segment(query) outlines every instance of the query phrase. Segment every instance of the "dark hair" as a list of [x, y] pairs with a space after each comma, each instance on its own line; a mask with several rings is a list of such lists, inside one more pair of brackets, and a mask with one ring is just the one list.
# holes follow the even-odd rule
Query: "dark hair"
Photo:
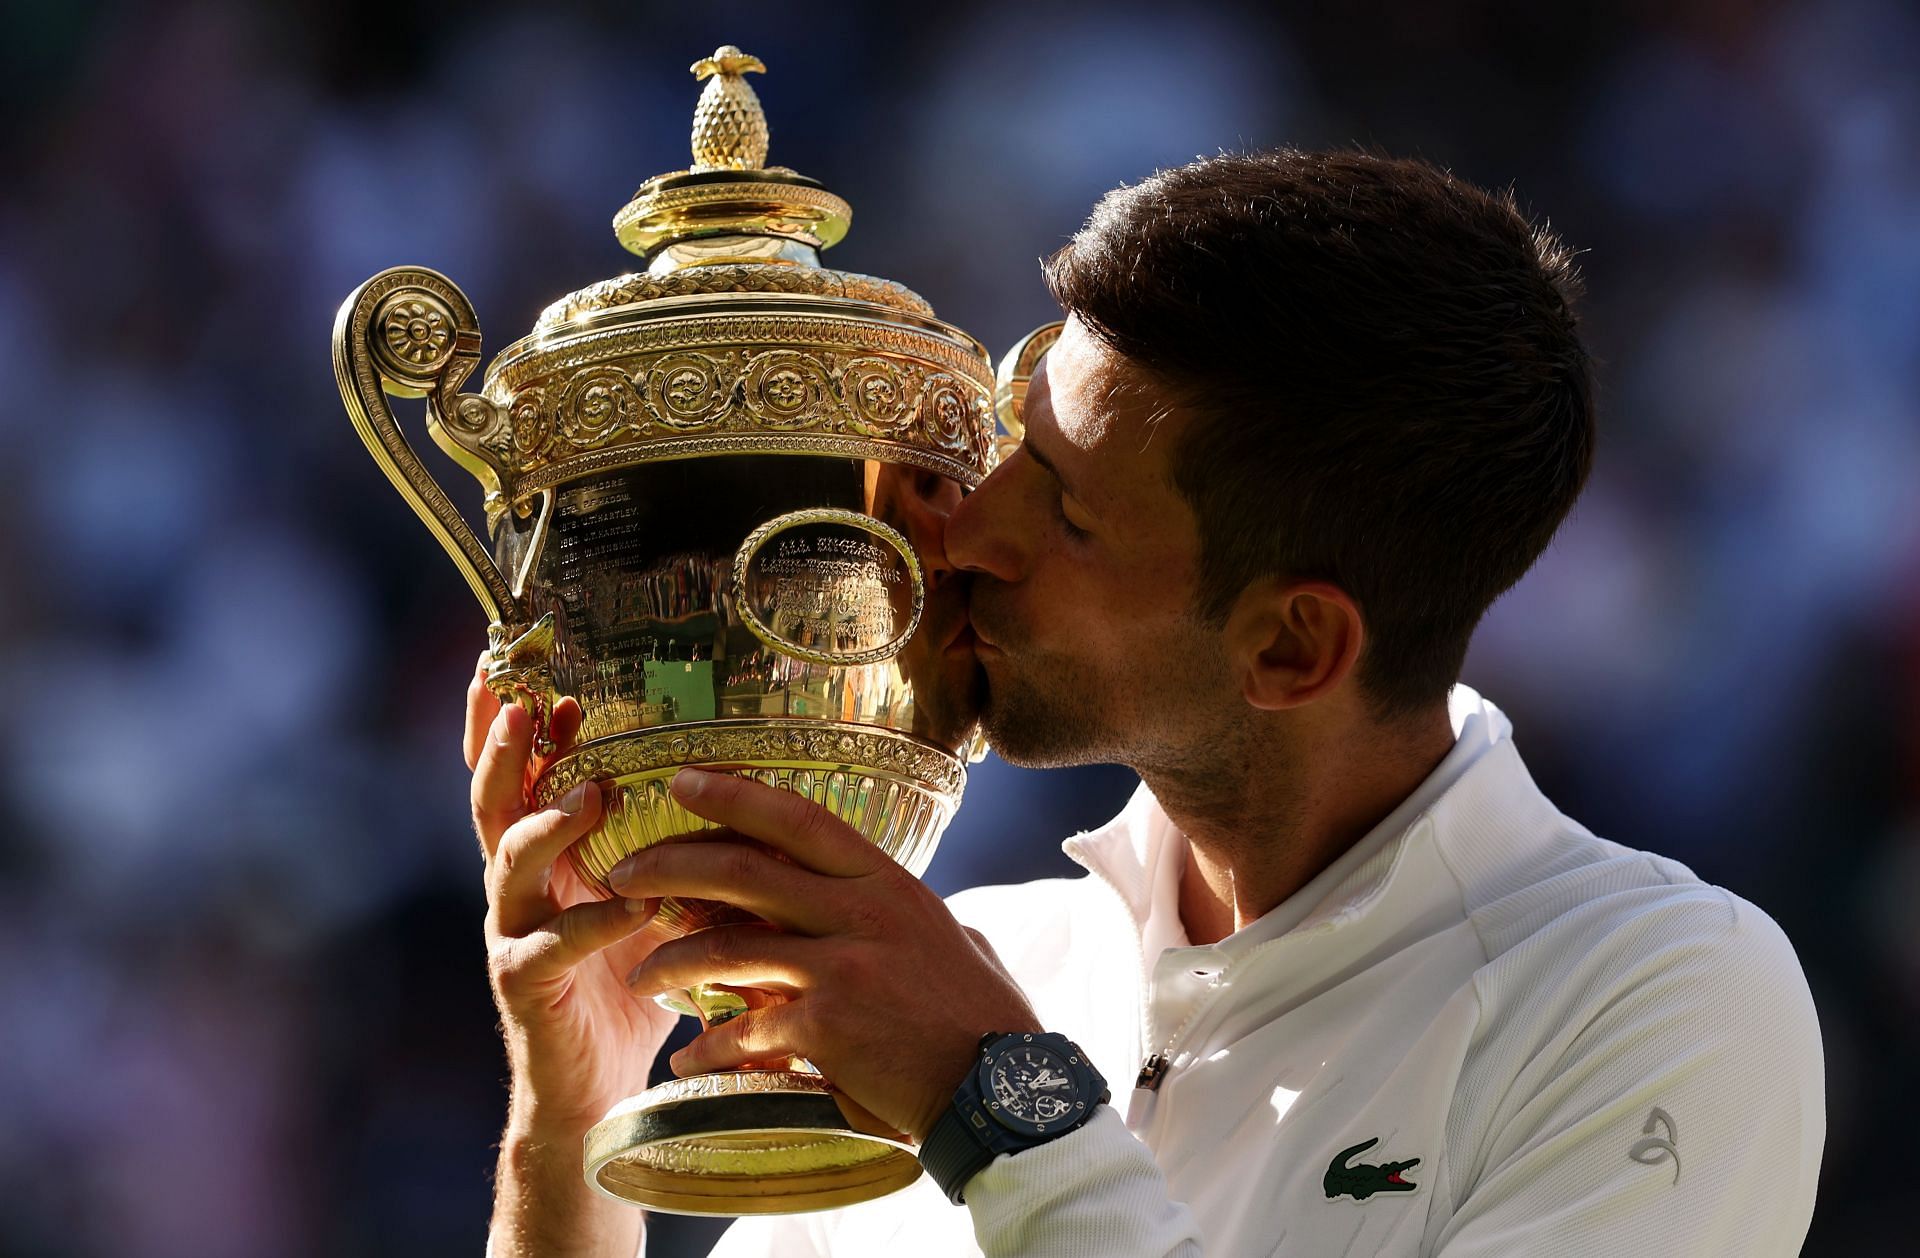
[[1044, 268], [1055, 299], [1194, 417], [1173, 455], [1173, 481], [1196, 513], [1202, 544], [1199, 612], [1217, 624], [1251, 581], [1270, 574], [1333, 582], [1356, 599], [1370, 635], [1358, 678], [1382, 717], [1415, 712], [1442, 697], [1458, 676], [1472, 631], [1488, 607], [1538, 558], [1577, 497], [1591, 466], [1594, 435], [1591, 368], [1570, 307], [1581, 288], [1570, 250], [1518, 210], [1511, 195], [1487, 192], [1427, 163], [1349, 152], [1276, 151], [1207, 158], [1106, 194], [1080, 232]]

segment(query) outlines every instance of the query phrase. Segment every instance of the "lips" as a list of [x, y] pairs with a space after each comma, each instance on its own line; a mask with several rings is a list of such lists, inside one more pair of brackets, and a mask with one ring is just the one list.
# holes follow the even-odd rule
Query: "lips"
[[983, 620], [979, 598], [977, 592], [970, 605], [970, 624], [980, 650], [1001, 651], [1001, 647], [996, 639], [1004, 639], [1005, 634], [992, 631], [991, 627]]

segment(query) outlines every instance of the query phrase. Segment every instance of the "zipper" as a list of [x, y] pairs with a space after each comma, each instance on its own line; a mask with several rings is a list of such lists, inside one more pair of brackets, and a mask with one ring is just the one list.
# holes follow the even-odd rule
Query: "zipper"
[[[1131, 905], [1115, 883], [1103, 870], [1088, 864], [1088, 872], [1111, 892], [1127, 920], [1135, 941], [1138, 972], [1142, 978], [1144, 995], [1139, 1012], [1140, 1043], [1151, 1043], [1151, 993], [1154, 975], [1148, 968], [1143, 935], [1139, 923], [1134, 921]], [[1192, 1026], [1200, 1012], [1214, 1002], [1209, 999], [1199, 1002], [1169, 1039], [1164, 1049], [1147, 1055], [1135, 1082], [1135, 1089], [1156, 1093], [1170, 1067], [1173, 1053], [1183, 1036]], [[1228, 966], [1216, 977], [1213, 986], [1218, 989], [1228, 970], [1237, 966]]]
[[1175, 1051], [1203, 1012], [1211, 1007], [1218, 999], [1218, 991], [1223, 986], [1226, 973], [1234, 966], [1228, 966], [1215, 976], [1209, 988], [1208, 995], [1197, 1002], [1180, 1025], [1174, 1031], [1160, 1051], [1149, 1055], [1144, 1061], [1135, 1087], [1156, 1094], [1170, 1067]]
[[[1217, 1003], [1230, 975], [1248, 969], [1256, 959], [1292, 941], [1320, 935], [1339, 928], [1348, 913], [1342, 912], [1303, 931], [1297, 927], [1259, 945], [1225, 966], [1214, 976], [1207, 995], [1199, 1001], [1161, 1049], [1146, 1056], [1135, 1081], [1135, 1091], [1156, 1095], [1170, 1070], [1175, 1054], [1202, 1014], [1211, 1010]], [[1140, 1014], [1141, 1044], [1151, 1043], [1151, 992], [1153, 975], [1148, 971], [1143, 938], [1132, 918], [1131, 907], [1115, 883], [1100, 870], [1088, 864], [1089, 872], [1112, 892], [1134, 925], [1137, 957], [1148, 995], [1142, 1002]], [[1144, 1112], [1136, 1106], [1128, 1119], [1130, 1128]], [[1427, 818], [1423, 812], [1407, 829]], [[1382, 887], [1392, 875], [1391, 868], [1382, 880]], [[1393, 864], [1397, 868], [1399, 857], [1397, 853]]]
[[[1226, 987], [1229, 976], [1247, 969], [1256, 959], [1288, 942], [1301, 936], [1289, 932], [1257, 946], [1238, 959], [1230, 962], [1214, 976], [1207, 995], [1197, 1003], [1179, 1027], [1173, 1032], [1162, 1049], [1146, 1056], [1135, 1084], [1136, 1089], [1156, 1094], [1171, 1067], [1174, 1056], [1203, 1014], [1211, 1011], [1221, 1000], [1220, 992]], [[1310, 936], [1334, 928], [1338, 923], [1330, 921], [1318, 924], [1304, 934]]]

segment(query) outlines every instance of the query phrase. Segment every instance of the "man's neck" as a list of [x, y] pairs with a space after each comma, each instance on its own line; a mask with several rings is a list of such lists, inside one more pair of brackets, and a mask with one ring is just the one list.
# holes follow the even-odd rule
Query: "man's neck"
[[1419, 721], [1389, 743], [1375, 738], [1349, 755], [1330, 748], [1307, 754], [1241, 760], [1231, 771], [1220, 765], [1212, 776], [1142, 772], [1150, 790], [1189, 845], [1179, 886], [1179, 908], [1188, 938], [1194, 945], [1215, 943], [1261, 917], [1293, 895], [1388, 816], [1434, 771], [1452, 747], [1453, 737], [1444, 707], [1434, 718]]

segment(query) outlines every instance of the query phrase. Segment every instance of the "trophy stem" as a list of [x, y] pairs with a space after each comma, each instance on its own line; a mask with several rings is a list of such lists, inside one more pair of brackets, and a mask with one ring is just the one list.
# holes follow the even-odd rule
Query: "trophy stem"
[[[752, 1009], [783, 1002], [786, 998], [774, 993], [727, 988], [709, 984], [698, 984], [654, 996], [655, 1003], [673, 1013], [696, 1017], [704, 1030], [717, 1026]], [[769, 1068], [816, 1074], [818, 1070], [803, 1057], [752, 1064]]]
[[[850, 1205], [894, 1192], [917, 1179], [921, 1167], [910, 1143], [843, 1095], [804, 1060], [786, 1060], [677, 1079], [622, 1102], [588, 1133], [585, 1143], [586, 1180], [602, 1194], [656, 1211], [715, 1216], [795, 1213]], [[740, 774], [799, 793], [829, 809], [917, 875], [960, 795], [965, 770], [953, 754], [893, 731], [826, 722], [713, 722], [610, 736], [575, 747], [547, 767], [534, 789], [535, 800], [547, 802], [581, 779], [612, 783], [599, 826], [571, 849], [577, 868], [590, 885], [605, 886], [605, 873], [620, 857], [666, 838], [711, 825], [684, 809], [667, 785], [683, 763]], [[701, 983], [656, 998], [664, 1007], [714, 1026], [781, 995]], [[667, 936], [754, 918], [738, 909], [711, 901], [668, 899], [655, 921]]]

